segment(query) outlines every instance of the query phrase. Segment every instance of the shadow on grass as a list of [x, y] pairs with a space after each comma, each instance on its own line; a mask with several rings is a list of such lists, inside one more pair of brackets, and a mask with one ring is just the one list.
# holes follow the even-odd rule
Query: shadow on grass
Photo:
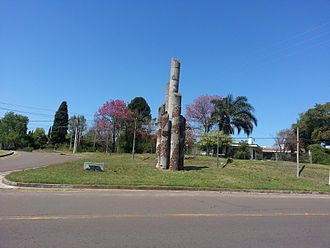
[[186, 171], [197, 170], [201, 170], [206, 168], [210, 168], [206, 166], [184, 166], [184, 170]]

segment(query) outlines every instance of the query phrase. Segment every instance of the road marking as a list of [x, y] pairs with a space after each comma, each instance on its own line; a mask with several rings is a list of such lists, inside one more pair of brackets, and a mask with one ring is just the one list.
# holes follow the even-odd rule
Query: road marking
[[154, 217], [270, 217], [293, 216], [330, 216], [330, 213], [233, 213], [211, 214], [203, 214], [185, 213], [187, 214], [181, 213], [183, 214], [125, 214], [103, 215], [81, 215], [59, 216], [0, 216], [0, 221], [17, 220], [58, 220], [91, 219], [99, 219], [122, 218], [138, 218], [145, 217], [143, 218]]

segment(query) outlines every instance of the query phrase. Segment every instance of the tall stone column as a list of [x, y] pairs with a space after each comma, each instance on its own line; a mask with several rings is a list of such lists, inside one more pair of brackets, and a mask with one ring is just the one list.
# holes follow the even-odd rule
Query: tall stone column
[[181, 114], [181, 100], [182, 96], [178, 93], [180, 70], [180, 62], [173, 58], [171, 62], [170, 82], [166, 84], [166, 87], [164, 103], [159, 109], [157, 137], [156, 152], [157, 150], [157, 168], [175, 170], [183, 170], [184, 160], [185, 127], [185, 118]]
[[180, 72], [180, 62], [177, 60], [173, 58], [171, 64], [170, 78], [169, 91], [169, 97], [168, 108], [169, 118], [171, 119], [172, 117], [173, 109], [175, 98], [174, 94], [177, 93], [178, 93], [179, 82]]

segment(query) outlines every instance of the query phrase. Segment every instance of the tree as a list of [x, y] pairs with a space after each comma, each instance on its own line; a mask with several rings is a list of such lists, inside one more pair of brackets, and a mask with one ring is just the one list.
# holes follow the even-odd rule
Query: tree
[[[217, 131], [213, 131], [206, 133], [204, 133], [201, 137], [201, 138], [197, 143], [200, 149], [207, 152], [211, 150], [213, 151], [213, 154], [215, 154], [217, 150], [218, 140], [220, 141], [219, 146], [219, 150], [221, 150], [227, 147], [232, 143], [232, 139], [229, 135], [225, 134], [221, 131], [215, 130]], [[219, 140], [218, 138], [219, 136]]]
[[192, 127], [188, 124], [186, 125], [185, 134], [185, 141], [186, 153], [189, 153], [190, 152], [190, 148], [196, 143], [196, 136]]
[[296, 152], [296, 139], [297, 141], [295, 130], [291, 129], [284, 129], [280, 131], [279, 131], [276, 136], [275, 139], [275, 144], [274, 144], [279, 150], [280, 157], [283, 161], [286, 156], [288, 151], [290, 151], [292, 155], [295, 150]]
[[128, 108], [133, 114], [133, 116], [137, 118], [140, 122], [140, 124], [143, 124], [145, 122], [146, 122], [150, 121], [151, 117], [151, 110], [148, 104], [144, 98], [142, 97], [136, 97], [128, 104]]
[[131, 112], [134, 120], [133, 132], [132, 153], [132, 159], [134, 160], [135, 149], [136, 141], [136, 133], [137, 129], [141, 129], [142, 125], [145, 124], [151, 120], [151, 116], [150, 112], [151, 112], [150, 108], [146, 101], [143, 97], [137, 97], [132, 100], [130, 104], [128, 104], [128, 108]]
[[253, 114], [254, 110], [253, 106], [248, 103], [246, 96], [239, 96], [234, 98], [231, 94], [221, 100], [217, 99], [211, 100], [215, 107], [214, 111], [212, 113], [212, 117], [217, 124], [220, 131], [222, 131], [226, 134], [234, 134], [235, 129], [237, 129], [238, 134], [243, 130], [245, 134], [250, 135], [253, 130], [253, 125], [257, 126], [257, 119]]
[[66, 136], [68, 128], [68, 111], [67, 102], [63, 101], [59, 107], [55, 114], [54, 121], [52, 126], [51, 135], [51, 142], [54, 144], [60, 144], [65, 142], [66, 140]]
[[32, 134], [34, 144], [34, 148], [39, 149], [46, 145], [47, 141], [47, 137], [43, 128], [36, 128], [34, 132]]
[[239, 159], [248, 159], [250, 158], [249, 145], [245, 142], [240, 142], [237, 151], [234, 152], [234, 158]]
[[216, 99], [221, 100], [221, 97], [216, 95], [212, 96], [206, 95], [202, 95], [198, 97], [198, 98], [194, 100], [193, 104], [190, 104], [186, 105], [186, 119], [192, 123], [196, 123], [197, 127], [205, 133], [207, 133], [210, 131], [213, 124], [211, 120], [211, 116], [213, 111], [214, 111], [214, 104], [212, 104], [212, 100]]
[[26, 138], [27, 132], [28, 117], [16, 114], [12, 113], [14, 112], [9, 112], [1, 119], [0, 120], [0, 148], [5, 149], [18, 148], [24, 146], [24, 139]]
[[131, 118], [131, 113], [128, 109], [124, 101], [116, 99], [118, 100], [112, 100], [109, 102], [107, 101], [103, 106], [99, 108], [95, 116], [98, 119], [96, 120], [99, 130], [100, 130], [108, 134], [111, 128], [112, 142], [112, 152], [115, 152], [116, 146], [116, 141], [119, 136], [121, 131], [125, 126], [126, 122]]
[[312, 155], [312, 161], [313, 163], [326, 164], [330, 165], [330, 154], [329, 150], [325, 148], [318, 144], [311, 144], [313, 145], [309, 145], [308, 148], [311, 151]]
[[[228, 96], [222, 99], [215, 99], [211, 101], [214, 105], [214, 111], [212, 112], [212, 116], [213, 120], [217, 123], [219, 131], [223, 131], [223, 133], [229, 135], [234, 133], [235, 129], [237, 129], [238, 135], [242, 129], [248, 136], [252, 133], [253, 129], [253, 125], [257, 125], [257, 119], [253, 114], [254, 110], [253, 106], [248, 103], [246, 96], [239, 96], [235, 98], [230, 94]], [[219, 166], [218, 153], [219, 155], [219, 149], [217, 149], [217, 166]], [[219, 138], [218, 141], [219, 144]]]
[[293, 125], [293, 128], [299, 127], [300, 136], [306, 147], [311, 144], [315, 143], [317, 144], [330, 145], [330, 102], [323, 104], [316, 104], [314, 108], [309, 109], [304, 113], [300, 114], [300, 117], [296, 125]]
[[[87, 125], [85, 117], [82, 115], [77, 115], [79, 116], [73, 115], [69, 120], [69, 128], [68, 128], [70, 135], [70, 150], [72, 146], [72, 141], [73, 137], [76, 137], [75, 144], [75, 148], [77, 148], [77, 145], [80, 144], [83, 132], [87, 129]], [[77, 135], [76, 133], [77, 131]], [[75, 150], [76, 152], [76, 149]]]

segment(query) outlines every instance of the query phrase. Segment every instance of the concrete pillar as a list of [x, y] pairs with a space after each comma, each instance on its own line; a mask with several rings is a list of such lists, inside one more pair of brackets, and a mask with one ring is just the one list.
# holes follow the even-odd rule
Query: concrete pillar
[[178, 93], [179, 82], [180, 70], [180, 62], [177, 60], [173, 58], [172, 57], [171, 68], [170, 77], [169, 94], [168, 111], [170, 120], [172, 118], [173, 106], [175, 99], [173, 98], [175, 98], [174, 94], [177, 93]]
[[170, 153], [170, 160], [169, 169], [172, 170], [178, 170], [179, 166], [180, 154], [180, 129], [181, 101], [181, 95], [178, 93], [174, 93], [172, 98], [173, 100], [172, 105], [172, 117], [171, 122], [172, 120], [171, 132]]
[[165, 112], [168, 112], [169, 95], [169, 91], [170, 83], [168, 83], [170, 82], [166, 83], [165, 98], [165, 102], [164, 100], [165, 104]]
[[180, 137], [179, 144], [180, 148], [179, 155], [179, 164], [178, 168], [179, 170], [183, 170], [184, 168], [184, 164], [185, 140], [186, 121], [186, 120], [181, 114], [180, 119]]
[[173, 58], [171, 62], [170, 82], [166, 84], [166, 87], [164, 103], [159, 109], [158, 115], [157, 138], [156, 148], [157, 158], [156, 168], [176, 170], [183, 169], [184, 160], [185, 138], [185, 118], [181, 114], [181, 100], [182, 96], [178, 93], [180, 70], [180, 62]]
[[171, 135], [170, 137], [171, 123], [169, 120], [169, 116], [168, 113], [164, 113], [166, 114], [162, 115], [161, 122], [161, 136], [160, 155], [160, 165], [159, 163], [160, 168], [164, 169], [168, 169], [169, 165], [170, 145]]
[[165, 113], [165, 105], [163, 104], [159, 107], [158, 112], [158, 117], [157, 130], [157, 134], [156, 149], [157, 161], [156, 168], [160, 168], [160, 159], [161, 141], [161, 136], [162, 128], [161, 130], [162, 125], [161, 123], [162, 119], [162, 115], [166, 114]]

